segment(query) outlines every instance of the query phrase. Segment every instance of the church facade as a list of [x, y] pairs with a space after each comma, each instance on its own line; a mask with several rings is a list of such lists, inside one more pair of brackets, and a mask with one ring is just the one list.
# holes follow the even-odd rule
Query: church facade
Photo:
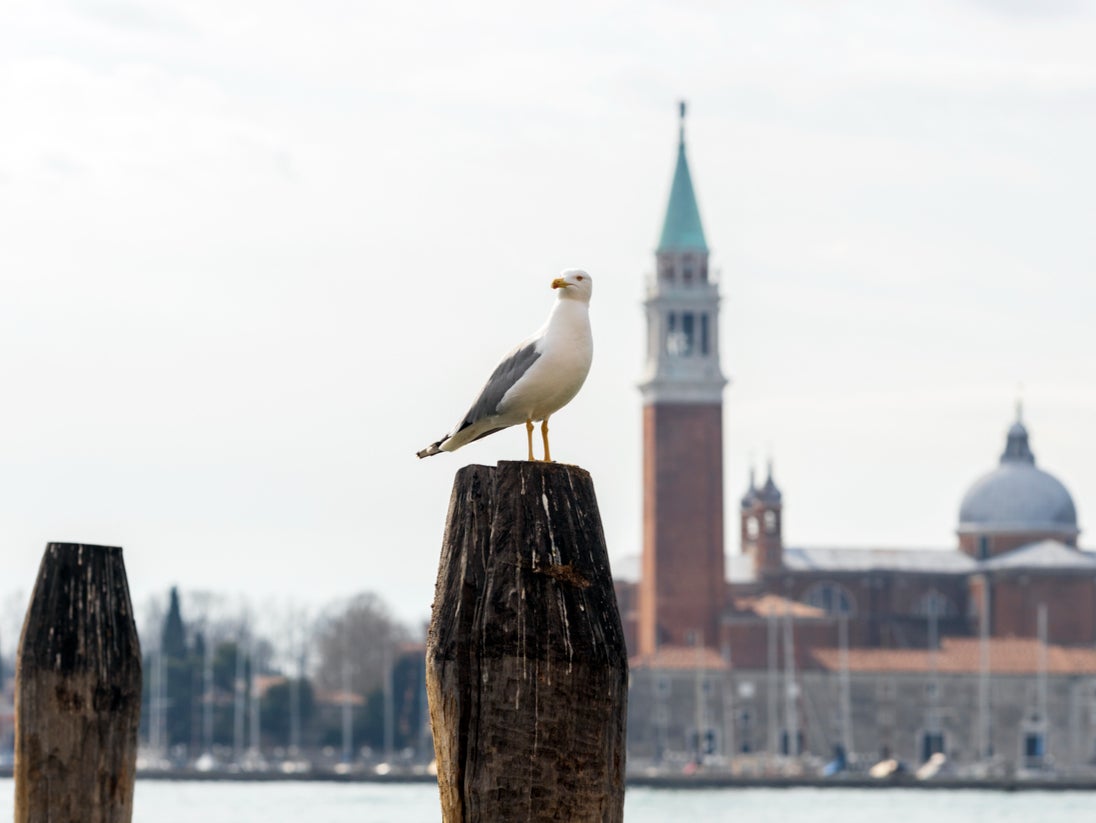
[[[982, 709], [964, 715], [965, 727], [942, 731], [947, 713], [937, 694], [917, 715], [917, 728], [890, 735], [906, 741], [911, 757], [961, 749], [972, 760], [985, 759], [993, 747], [992, 695], [993, 651], [1008, 658], [1012, 678], [1064, 677], [1058, 690], [1081, 696], [1071, 712], [1091, 712], [1092, 737], [1074, 745], [1071, 756], [1096, 756], [1096, 555], [1080, 549], [1076, 508], [1066, 486], [1038, 466], [1020, 410], [1007, 431], [999, 464], [974, 482], [960, 503], [954, 550], [787, 547], [783, 539], [783, 496], [770, 465], [761, 483], [752, 476], [734, 519], [740, 553], [725, 559], [722, 452], [723, 378], [718, 349], [719, 286], [710, 275], [709, 253], [687, 159], [682, 105], [678, 150], [665, 220], [655, 256], [656, 272], [647, 294], [647, 362], [640, 387], [643, 407], [643, 545], [637, 580], [618, 580], [617, 591], [632, 659], [634, 711], [650, 735], [632, 734], [648, 754], [680, 748], [699, 751], [718, 737], [724, 754], [743, 751], [729, 742], [801, 755], [812, 731], [834, 745], [875, 737], [883, 750], [892, 748], [881, 728], [898, 722], [894, 711], [878, 710], [884, 726], [853, 732], [852, 683], [873, 694], [867, 683], [893, 677], [892, 667], [934, 683], [944, 659], [965, 686], [954, 686]], [[767, 686], [745, 690], [764, 708], [707, 725], [698, 706], [706, 677], [721, 694], [729, 677]], [[825, 722], [811, 717], [804, 698], [775, 693], [819, 677], [837, 689]], [[672, 743], [669, 708], [674, 674], [681, 674], [692, 703]], [[1049, 729], [1046, 706], [1024, 716], [1025, 728]], [[836, 716], [844, 717], [844, 733], [830, 728]], [[750, 724], [765, 714], [767, 734]], [[735, 698], [710, 699], [725, 711]], [[662, 718], [661, 732], [651, 731], [650, 717]], [[1018, 725], [1008, 733], [1021, 741], [1025, 732]]]

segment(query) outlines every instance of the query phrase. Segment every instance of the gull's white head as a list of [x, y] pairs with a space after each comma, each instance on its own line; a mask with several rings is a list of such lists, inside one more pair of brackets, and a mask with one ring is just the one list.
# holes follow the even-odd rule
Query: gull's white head
[[560, 276], [553, 280], [551, 284], [552, 288], [559, 290], [559, 298], [578, 300], [589, 304], [592, 294], [592, 277], [582, 269], [569, 269], [562, 272]]

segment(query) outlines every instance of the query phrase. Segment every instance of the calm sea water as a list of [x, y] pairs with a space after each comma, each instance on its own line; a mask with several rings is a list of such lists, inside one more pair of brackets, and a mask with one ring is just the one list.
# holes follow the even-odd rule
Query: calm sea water
[[[960, 791], [801, 789], [660, 790], [636, 788], [627, 793], [625, 811], [626, 823], [715, 823], [723, 820], [729, 823], [902, 823], [906, 821], [932, 823], [1089, 823], [1096, 818], [1096, 793], [1070, 792], [1034, 792], [1012, 793]], [[137, 781], [134, 823], [393, 823], [440, 823], [436, 787], [422, 784], [402, 785], [301, 783], [218, 783]], [[13, 805], [13, 785], [10, 779], [0, 780], [0, 820], [11, 820]]]

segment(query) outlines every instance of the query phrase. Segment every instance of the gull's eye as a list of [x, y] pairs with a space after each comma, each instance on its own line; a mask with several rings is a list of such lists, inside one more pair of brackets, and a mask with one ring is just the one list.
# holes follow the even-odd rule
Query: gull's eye
[[585, 278], [581, 275], [579, 275], [575, 277], [577, 281], [581, 281]]

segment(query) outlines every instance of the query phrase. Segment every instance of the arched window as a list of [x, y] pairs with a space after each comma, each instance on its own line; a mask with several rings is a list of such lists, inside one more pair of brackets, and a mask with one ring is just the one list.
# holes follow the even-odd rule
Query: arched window
[[813, 585], [806, 591], [802, 601], [806, 604], [820, 609], [831, 615], [850, 615], [855, 614], [855, 602], [851, 593], [843, 586], [829, 582], [822, 582]]
[[759, 536], [759, 522], [757, 517], [751, 514], [746, 521], [746, 533], [748, 538], [755, 539]]
[[681, 319], [681, 330], [684, 342], [684, 349], [683, 354], [691, 356], [694, 352], [695, 346], [696, 330], [695, 315], [691, 312], [683, 312]]

